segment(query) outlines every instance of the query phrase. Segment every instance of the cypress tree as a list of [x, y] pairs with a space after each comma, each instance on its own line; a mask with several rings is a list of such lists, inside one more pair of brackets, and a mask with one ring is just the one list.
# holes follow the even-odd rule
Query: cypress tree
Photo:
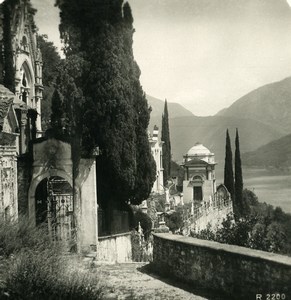
[[239, 209], [238, 213], [240, 217], [241, 216], [246, 215], [248, 211], [244, 211], [243, 198], [243, 181], [242, 170], [240, 153], [240, 149], [239, 138], [238, 129], [236, 129], [235, 148], [235, 198], [236, 204]]
[[164, 178], [164, 185], [165, 187], [170, 176], [171, 170], [171, 150], [170, 135], [169, 126], [168, 113], [167, 100], [165, 100], [164, 109], [164, 111], [162, 117], [162, 128], [161, 139], [164, 143], [162, 148], [163, 154], [163, 162], [164, 174], [163, 172]]
[[15, 92], [15, 69], [13, 56], [12, 35], [11, 23], [12, 13], [14, 8], [16, 4], [16, 1], [10, 1], [6, 0], [3, 4], [3, 12], [4, 16], [3, 23], [3, 41], [4, 49], [3, 53], [4, 63], [4, 75], [3, 82], [4, 86], [11, 90], [13, 92]]
[[55, 131], [59, 134], [60, 132], [61, 134], [65, 124], [64, 123], [65, 112], [64, 111], [62, 95], [60, 94], [59, 90], [55, 89], [53, 93], [52, 98], [51, 108], [53, 113], [51, 115], [51, 127], [55, 129]]
[[230, 193], [233, 200], [234, 200], [234, 182], [233, 169], [232, 156], [231, 143], [228, 130], [227, 128], [226, 134], [226, 138], [225, 157], [224, 176], [224, 184]]
[[[68, 127], [73, 128], [80, 133], [80, 143], [83, 156], [89, 156], [97, 145], [102, 153], [97, 159], [98, 193], [99, 204], [104, 208], [115, 205], [121, 206], [129, 200], [133, 203], [138, 204], [148, 196], [155, 178], [155, 171], [147, 137], [147, 129], [149, 118], [149, 112], [147, 103], [139, 81], [140, 72], [134, 60], [132, 48], [133, 22], [130, 7], [121, 0], [86, 0], [82, 1], [74, 0], [58, 0], [57, 5], [61, 10], [61, 36], [65, 44], [66, 61], [71, 61], [70, 67], [75, 66], [71, 63], [75, 61], [80, 63], [75, 71], [71, 68], [67, 70], [67, 75], [63, 73], [63, 79], [67, 84], [61, 91], [68, 94], [64, 95], [65, 112], [72, 112]], [[74, 87], [72, 95], [70, 95], [70, 84]], [[69, 76], [73, 80], [66, 80]]]

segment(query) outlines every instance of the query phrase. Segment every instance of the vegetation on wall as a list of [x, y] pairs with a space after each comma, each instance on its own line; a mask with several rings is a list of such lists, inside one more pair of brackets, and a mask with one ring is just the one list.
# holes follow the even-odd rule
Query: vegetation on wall
[[84, 2], [63, 0], [56, 2], [61, 11], [60, 33], [65, 45], [66, 60], [59, 74], [57, 88], [63, 99], [63, 122], [62, 126], [75, 141], [75, 149], [80, 148], [80, 155], [90, 156], [98, 145], [101, 153], [97, 160], [98, 184], [98, 197], [101, 207], [131, 201], [132, 204], [138, 204], [149, 196], [155, 177], [155, 164], [150, 149], [147, 133], [147, 128], [149, 120], [149, 109], [139, 81], [140, 71], [134, 59], [132, 50], [133, 20], [129, 5], [120, 0], [101, 0], [93, 2], [88, 0]]

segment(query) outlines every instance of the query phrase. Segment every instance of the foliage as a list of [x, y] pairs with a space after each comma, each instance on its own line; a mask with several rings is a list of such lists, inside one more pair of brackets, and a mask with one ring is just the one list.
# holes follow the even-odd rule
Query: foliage
[[[147, 136], [147, 128], [149, 120], [149, 109], [139, 81], [140, 71], [134, 60], [132, 49], [133, 20], [129, 4], [122, 5], [122, 0], [99, 0], [94, 2], [89, 0], [84, 2], [63, 0], [56, 2], [61, 11], [61, 36], [65, 44], [66, 62], [60, 73], [57, 87], [64, 100], [64, 126], [80, 150], [76, 152], [76, 163], [79, 155], [90, 156], [98, 145], [101, 153], [97, 160], [98, 184], [98, 197], [101, 206], [105, 209], [113, 203], [124, 203], [130, 200], [132, 204], [138, 204], [149, 196], [155, 177], [155, 168]], [[77, 64], [77, 71], [72, 69]], [[74, 90], [69, 90], [71, 85]]]
[[171, 161], [171, 177], [177, 177], [177, 183], [176, 187], [177, 191], [182, 192], [183, 187], [184, 173], [184, 168], [180, 166], [177, 162]]
[[[232, 156], [231, 143], [228, 129], [227, 129], [226, 133], [226, 137], [225, 156], [224, 177], [224, 184], [230, 193], [233, 200], [235, 195], [234, 192], [234, 182], [233, 169]], [[235, 205], [234, 207], [234, 212], [236, 216], [238, 209]]]
[[164, 186], [166, 186], [171, 173], [171, 144], [170, 139], [169, 122], [168, 109], [167, 104], [167, 100], [165, 100], [164, 109], [164, 111], [162, 117], [162, 129], [161, 140], [164, 142], [162, 147], [163, 155], [163, 164], [164, 172], [163, 170], [164, 182]]
[[37, 228], [27, 221], [26, 217], [20, 217], [18, 222], [12, 221], [14, 220], [8, 221], [0, 220], [0, 256], [7, 257], [11, 255], [19, 252], [24, 249], [41, 250], [48, 248], [52, 246], [51, 240], [47, 238], [47, 232], [42, 228]]
[[62, 244], [52, 242], [48, 234], [44, 229], [35, 227], [28, 225], [27, 219], [22, 218], [19, 222], [10, 221], [8, 222], [1, 222], [0, 230], [1, 252], [0, 263], [1, 267], [0, 272], [0, 298], [3, 299], [27, 300], [46, 299], [56, 300], [61, 299], [99, 299], [103, 290], [96, 276], [86, 271], [82, 271], [73, 267], [71, 257], [63, 255], [64, 248]]
[[37, 38], [37, 45], [41, 52], [42, 56], [42, 79], [44, 86], [50, 86], [54, 84], [57, 76], [57, 68], [61, 62], [61, 59], [56, 46], [55, 46], [53, 42], [49, 41], [47, 35], [38, 35]]
[[169, 227], [170, 231], [175, 232], [181, 229], [184, 223], [183, 220], [183, 214], [182, 210], [179, 210], [175, 211], [170, 214], [166, 215], [165, 222], [167, 227]]
[[132, 254], [132, 260], [135, 262], [147, 262], [151, 260], [152, 260], [152, 254], [148, 251], [149, 247], [152, 242], [151, 239], [150, 239], [146, 241], [142, 241], [141, 238], [140, 234], [135, 230], [134, 229], [131, 233]]
[[11, 24], [12, 20], [11, 19], [13, 14], [12, 13], [15, 6], [15, 1], [10, 1], [6, 0], [3, 4], [3, 12], [4, 16], [3, 23], [3, 53], [1, 56], [3, 60], [4, 64], [3, 85], [13, 92], [15, 92], [15, 72], [13, 54], [12, 35]]
[[53, 94], [54, 90], [54, 87], [58, 72], [57, 73], [58, 68], [61, 63], [61, 59], [56, 48], [53, 43], [49, 41], [47, 35], [37, 35], [37, 45], [41, 52], [42, 56], [42, 80], [44, 88], [43, 92], [42, 109], [42, 129], [45, 130], [50, 127], [51, 107]]
[[201, 230], [199, 233], [199, 234], [194, 233], [196, 232], [192, 232], [189, 234], [193, 237], [198, 238], [205, 240], [215, 240], [215, 234], [211, 227], [211, 225], [212, 224], [208, 223], [206, 229]]
[[230, 215], [222, 222], [222, 227], [214, 231], [209, 225], [206, 230], [202, 230], [199, 234], [192, 233], [191, 236], [203, 239], [212, 240], [223, 243], [232, 244], [265, 251], [291, 255], [291, 232], [290, 228], [291, 222], [291, 215], [283, 212], [281, 208], [277, 207], [275, 209], [270, 205], [258, 202], [256, 195], [252, 192], [248, 190], [243, 190], [243, 198], [248, 205], [249, 214], [242, 218], [235, 220]]
[[150, 217], [139, 209], [134, 213], [135, 226], [134, 226], [137, 231], [138, 228], [139, 222], [142, 229], [145, 238], [147, 241], [151, 233], [152, 227], [152, 221]]

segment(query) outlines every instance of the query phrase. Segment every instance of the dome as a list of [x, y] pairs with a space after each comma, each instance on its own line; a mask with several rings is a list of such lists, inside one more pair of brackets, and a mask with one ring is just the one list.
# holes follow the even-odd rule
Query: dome
[[210, 155], [211, 153], [209, 149], [208, 149], [200, 143], [196, 143], [187, 153], [188, 156], [192, 156], [199, 155], [199, 156], [204, 155]]

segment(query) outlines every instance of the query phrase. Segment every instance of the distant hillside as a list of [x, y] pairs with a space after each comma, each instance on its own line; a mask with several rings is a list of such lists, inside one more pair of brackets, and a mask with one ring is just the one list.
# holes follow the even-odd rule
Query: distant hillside
[[[193, 117], [187, 117], [175, 118], [170, 120], [170, 131], [172, 147], [173, 160], [181, 161], [184, 154], [198, 141], [215, 153], [216, 160], [219, 164], [218, 168], [223, 168], [225, 152], [225, 137], [226, 129], [229, 129], [232, 142], [234, 144], [235, 133], [235, 129], [239, 128], [241, 151], [242, 152], [252, 151], [265, 144], [275, 139], [284, 135], [280, 130], [255, 120], [248, 120], [244, 119], [215, 116], [211, 117]], [[234, 152], [234, 146], [233, 147], [233, 154]]]
[[[278, 82], [266, 85], [251, 92], [238, 100], [229, 107], [222, 110], [215, 116], [203, 117], [198, 117], [194, 115], [179, 104], [169, 103], [169, 120], [173, 160], [177, 161], [181, 161], [185, 153], [198, 141], [202, 143], [211, 150], [215, 154], [219, 169], [223, 168], [225, 151], [225, 134], [227, 127], [230, 131], [231, 139], [234, 145], [235, 128], [239, 129], [241, 153], [250, 152], [244, 156], [243, 163], [253, 165], [254, 162], [261, 151], [267, 151], [262, 146], [268, 144], [273, 145], [271, 142], [280, 139], [280, 149], [291, 149], [287, 138], [279, 139], [291, 133], [291, 77]], [[164, 102], [154, 98], [148, 97], [153, 110], [151, 117], [151, 125], [160, 123]], [[276, 154], [276, 149], [273, 154], [266, 154], [265, 161], [266, 166], [269, 162], [275, 165], [275, 161], [279, 163], [286, 159], [287, 152], [279, 159]], [[272, 158], [266, 158], [270, 156], [276, 156]], [[278, 140], [273, 144], [277, 145]]]
[[[154, 125], [156, 125], [160, 128], [161, 128], [161, 124], [162, 116], [164, 108], [164, 100], [161, 100], [148, 95], [146, 95], [147, 100], [149, 105], [152, 109], [150, 117], [150, 121], [149, 130], [152, 130]], [[190, 116], [194, 116], [192, 113], [181, 105], [177, 103], [168, 102], [168, 106], [169, 116], [170, 120], [172, 118]]]
[[269, 84], [261, 87], [249, 93], [238, 100], [228, 108], [221, 111], [216, 115], [235, 118], [244, 118], [257, 120], [263, 123], [271, 125], [286, 132], [286, 134], [291, 133], [291, 76], [281, 81]]
[[242, 154], [242, 161], [244, 165], [250, 166], [271, 167], [269, 166], [283, 168], [291, 165], [291, 134], [290, 134], [260, 147], [256, 151], [249, 152]]

